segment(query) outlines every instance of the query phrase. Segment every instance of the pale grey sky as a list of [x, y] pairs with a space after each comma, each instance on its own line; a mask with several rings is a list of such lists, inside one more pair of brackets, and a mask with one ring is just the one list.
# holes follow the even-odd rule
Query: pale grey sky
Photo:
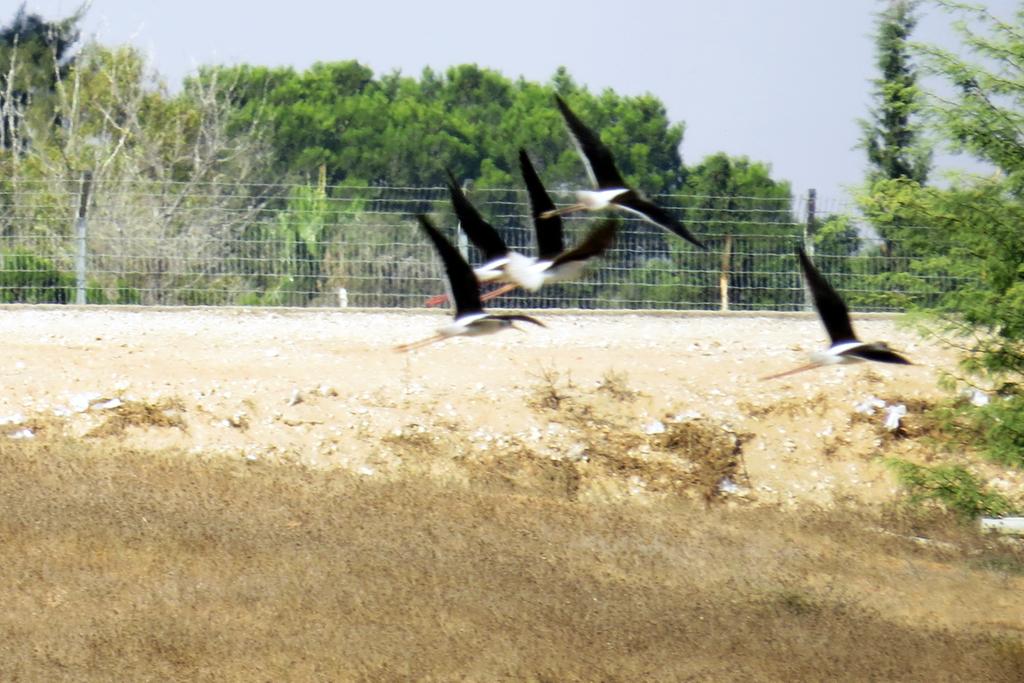
[[[686, 122], [681, 152], [690, 165], [719, 150], [771, 164], [774, 178], [790, 180], [796, 195], [816, 187], [827, 211], [830, 201], [843, 201], [847, 188], [861, 181], [865, 166], [863, 151], [855, 149], [860, 133], [856, 119], [867, 116], [874, 67], [873, 15], [885, 5], [879, 0], [719, 0], [715, 2], [639, 0], [520, 0], [500, 3], [475, 0], [316, 2], [309, 0], [239, 4], [191, 0], [94, 0], [85, 20], [86, 32], [107, 44], [131, 42], [146, 50], [154, 67], [173, 85], [200, 64], [241, 62], [304, 68], [315, 62], [356, 59], [380, 74], [396, 69], [417, 76], [425, 65], [440, 71], [453, 64], [474, 63], [501, 71], [505, 76], [547, 81], [560, 65], [566, 66], [576, 81], [595, 91], [610, 87], [622, 94], [654, 93], [666, 104], [670, 120]], [[914, 39], [955, 46], [946, 14], [926, 4]], [[27, 0], [27, 9], [52, 19], [67, 15], [81, 4], [75, 0]], [[986, 4], [999, 16], [1009, 17], [1017, 1], [991, 0]], [[1, 23], [8, 22], [19, 4], [12, 2], [0, 15]], [[961, 160], [942, 158], [943, 167], [963, 165]]]

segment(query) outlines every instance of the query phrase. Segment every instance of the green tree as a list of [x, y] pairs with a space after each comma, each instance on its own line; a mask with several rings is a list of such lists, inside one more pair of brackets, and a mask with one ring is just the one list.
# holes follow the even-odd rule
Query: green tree
[[79, 24], [87, 7], [85, 3], [68, 18], [49, 22], [39, 15], [27, 12], [23, 2], [10, 24], [0, 27], [0, 148], [24, 153], [31, 137], [23, 129], [27, 126], [37, 128], [37, 135], [60, 124], [58, 111], [54, 104], [60, 82], [65, 79], [76, 57], [75, 46], [80, 34]]
[[685, 211], [687, 223], [713, 251], [721, 254], [719, 278], [709, 285], [717, 290], [717, 295], [708, 290], [706, 297], [720, 302], [720, 308], [791, 304], [792, 295], [780, 286], [778, 275], [792, 270], [791, 258], [798, 228], [792, 213], [792, 197], [789, 182], [772, 180], [769, 165], [740, 157], [730, 157], [722, 152], [710, 156], [689, 170], [684, 188], [687, 204]]
[[679, 150], [684, 126], [669, 122], [662, 102], [650, 95], [623, 97], [609, 90], [597, 95], [576, 86], [563, 68], [546, 84], [510, 79], [498, 72], [471, 64], [450, 67], [442, 74], [426, 68], [418, 79], [392, 73], [375, 78], [367, 67], [350, 61], [315, 65], [301, 74], [288, 70], [271, 71], [249, 66], [207, 68], [198, 77], [207, 80], [219, 72], [229, 72], [228, 80], [239, 82], [240, 93], [233, 124], [244, 129], [249, 121], [261, 116], [271, 125], [277, 178], [308, 178], [320, 164], [326, 165], [329, 183], [417, 186], [443, 186], [445, 167], [481, 188], [518, 187], [518, 148], [526, 146], [552, 188], [578, 186], [584, 170], [551, 97], [556, 90], [564, 94], [613, 149], [627, 179], [653, 194], [678, 191], [684, 178]]
[[[18, 235], [20, 243], [51, 258], [57, 270], [70, 270], [73, 251], [71, 228], [82, 175], [88, 171], [94, 180], [88, 205], [90, 242], [103, 242], [103, 249], [89, 260], [99, 271], [107, 274], [108, 298], [141, 291], [151, 293], [144, 303], [178, 303], [158, 297], [175, 286], [198, 292], [211, 288], [226, 259], [233, 258], [239, 235], [266, 200], [252, 184], [254, 169], [262, 167], [263, 145], [259, 131], [228, 131], [231, 83], [224, 81], [190, 82], [175, 96], [147, 69], [146, 60], [138, 50], [129, 46], [107, 47], [91, 41], [84, 46], [56, 86], [54, 98], [35, 100], [32, 105], [41, 120], [60, 120], [61, 126], [39, 127], [24, 117], [19, 133], [26, 142], [19, 154], [0, 152], [0, 187], [24, 188], [28, 191], [0, 193], [0, 235]], [[191, 302], [216, 303], [224, 299], [196, 293]], [[117, 281], [112, 273], [135, 273], [126, 281]], [[147, 262], [146, 275], [137, 273], [140, 258]]]
[[931, 163], [931, 149], [923, 143], [920, 116], [922, 105], [922, 95], [917, 83], [917, 70], [912, 59], [909, 37], [916, 25], [917, 0], [884, 0], [888, 7], [877, 15], [876, 32], [876, 64], [881, 75], [874, 80], [874, 102], [869, 119], [860, 121], [862, 132], [861, 144], [866, 151], [869, 163], [868, 180], [905, 178], [923, 184], [927, 181]]
[[988, 177], [963, 177], [947, 189], [928, 188], [908, 178], [877, 182], [863, 204], [870, 217], [883, 220], [893, 216], [910, 216], [915, 225], [928, 226], [929, 248], [907, 268], [906, 277], [930, 288], [944, 278], [934, 309], [943, 332], [957, 336], [957, 345], [965, 350], [963, 367], [973, 382], [984, 381], [999, 393], [1000, 399], [969, 415], [981, 442], [992, 456], [1024, 466], [1024, 229], [1024, 84], [1024, 34], [1018, 29], [1024, 6], [1016, 12], [1017, 23], [1004, 22], [984, 9], [949, 3], [950, 10], [963, 20], [957, 24], [970, 55], [926, 45], [920, 48], [928, 68], [951, 85], [954, 94], [935, 99], [932, 108], [937, 131], [952, 147], [991, 164], [997, 171]]

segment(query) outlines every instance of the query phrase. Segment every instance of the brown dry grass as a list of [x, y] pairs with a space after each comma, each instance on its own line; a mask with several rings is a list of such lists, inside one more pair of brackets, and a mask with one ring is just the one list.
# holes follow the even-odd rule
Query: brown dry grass
[[[135, 451], [109, 443], [37, 439], [32, 442], [0, 441], [0, 679], [5, 680], [912, 680], [1018, 681], [1024, 677], [1024, 579], [1007, 567], [1019, 567], [1022, 558], [943, 520], [908, 521], [849, 511], [822, 515], [704, 506], [675, 497], [609, 504], [574, 502], [535, 478], [510, 487], [493, 478], [471, 477], [464, 483], [420, 477], [367, 478], [336, 470], [317, 472], [297, 465]], [[905, 539], [906, 532], [939, 534], [945, 543], [934, 547]], [[999, 558], [1001, 569], [983, 565], [984, 558]]]
[[90, 431], [86, 436], [91, 437], [112, 437], [121, 436], [130, 427], [170, 427], [185, 430], [186, 426], [181, 414], [185, 409], [184, 403], [178, 398], [165, 398], [152, 403], [145, 401], [129, 400], [108, 411], [102, 424]]

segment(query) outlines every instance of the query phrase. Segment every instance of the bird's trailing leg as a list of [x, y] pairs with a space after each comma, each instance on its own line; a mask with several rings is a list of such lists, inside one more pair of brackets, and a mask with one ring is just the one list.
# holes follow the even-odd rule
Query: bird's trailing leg
[[816, 368], [821, 366], [821, 364], [814, 362], [792, 369], [779, 373], [759, 378], [763, 381], [780, 378]]
[[571, 205], [546, 211], [540, 214], [540, 217], [545, 219], [574, 212], [585, 210], [588, 208], [586, 204], [580, 203]]
[[444, 303], [449, 299], [449, 295], [446, 293], [437, 295], [426, 300], [425, 304], [427, 307], [431, 307], [438, 306]]
[[[504, 294], [518, 286], [517, 284], [509, 283], [481, 295], [481, 302], [495, 298]], [[440, 294], [426, 300], [425, 305], [429, 307], [439, 306], [449, 300], [449, 294]]]
[[435, 334], [434, 336], [412, 343], [396, 346], [394, 350], [397, 352], [406, 352], [429, 345], [442, 340], [446, 338], [445, 335], [439, 334]]
[[481, 301], [488, 301], [498, 297], [514, 289], [518, 286], [516, 283], [507, 283], [491, 291], [481, 295]]

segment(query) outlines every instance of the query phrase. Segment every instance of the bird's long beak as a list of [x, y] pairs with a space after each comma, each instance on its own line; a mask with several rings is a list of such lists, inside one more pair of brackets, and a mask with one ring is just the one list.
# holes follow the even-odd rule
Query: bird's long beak
[[575, 204], [542, 212], [540, 215], [541, 218], [552, 218], [552, 217], [578, 211], [585, 210], [586, 206], [581, 203]]
[[821, 363], [812, 362], [812, 363], [800, 366], [796, 368], [785, 371], [781, 373], [771, 375], [759, 378], [762, 381], [775, 379], [791, 375], [808, 370], [810, 370], [821, 366]]

